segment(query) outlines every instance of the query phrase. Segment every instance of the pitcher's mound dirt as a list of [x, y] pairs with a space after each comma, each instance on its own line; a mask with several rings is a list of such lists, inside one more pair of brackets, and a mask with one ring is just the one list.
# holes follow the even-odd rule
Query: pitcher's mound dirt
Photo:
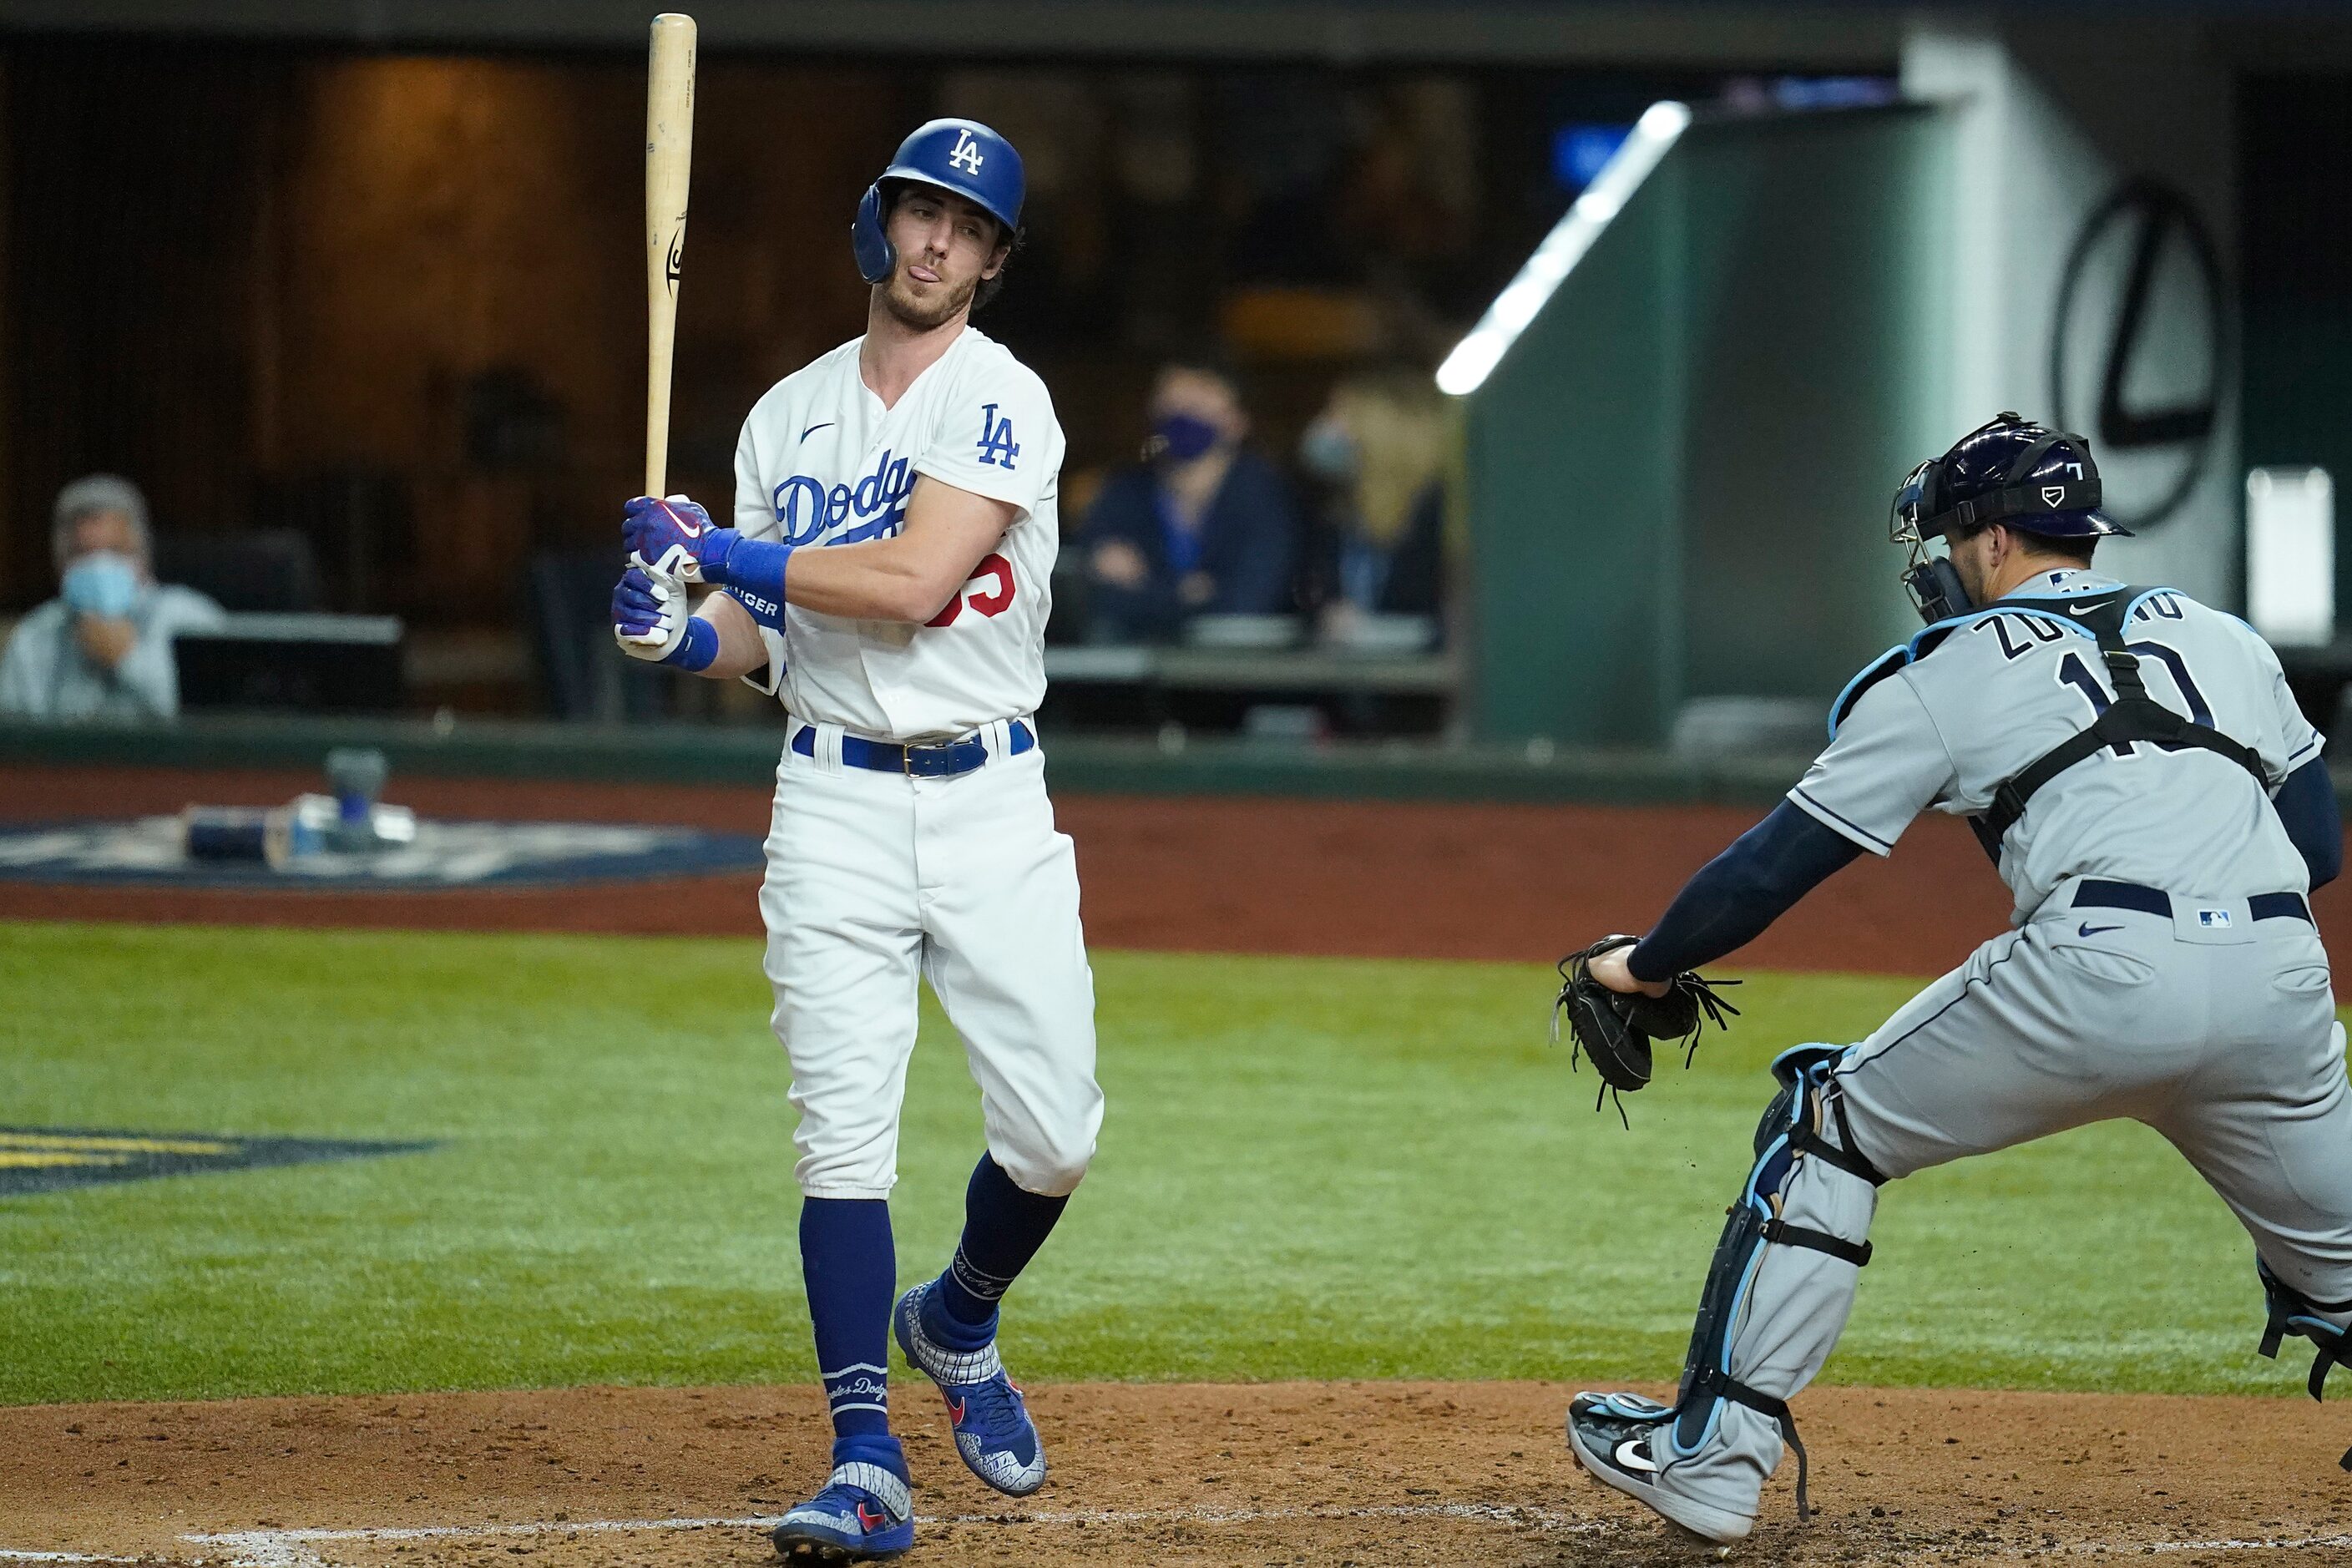
[[[61, 1552], [104, 1559], [302, 1567], [447, 1564], [753, 1564], [774, 1560], [761, 1527], [810, 1490], [827, 1463], [822, 1400], [814, 1389], [593, 1390], [0, 1409], [0, 1563]], [[1055, 1469], [1044, 1491], [1020, 1501], [988, 1492], [958, 1465], [929, 1388], [902, 1388], [899, 1418], [919, 1486], [918, 1564], [1591, 1564], [1704, 1563], [1715, 1555], [1581, 1475], [1560, 1439], [1564, 1385], [1486, 1384], [1060, 1385], [1033, 1392]], [[2168, 1563], [2352, 1563], [2352, 1480], [2336, 1467], [2352, 1416], [2304, 1401], [1828, 1389], [1802, 1395], [1797, 1411], [1814, 1457], [1812, 1522], [1794, 1521], [1791, 1460], [1766, 1494], [1765, 1523], [1729, 1559], [1753, 1563], [2059, 1562], [2147, 1557]]]

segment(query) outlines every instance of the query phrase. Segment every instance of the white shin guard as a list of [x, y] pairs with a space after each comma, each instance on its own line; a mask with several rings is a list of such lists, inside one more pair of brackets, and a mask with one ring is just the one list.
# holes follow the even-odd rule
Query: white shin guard
[[1881, 1177], [1853, 1148], [1826, 1070], [1840, 1053], [1831, 1047], [1805, 1047], [1785, 1053], [1772, 1066], [1785, 1086], [1757, 1131], [1755, 1164], [1733, 1210], [1709, 1273], [1675, 1406], [1650, 1440], [1661, 1484], [1715, 1507], [1753, 1515], [1763, 1485], [1790, 1445], [1798, 1450], [1800, 1516], [1807, 1510], [1803, 1452], [1786, 1403], [1818, 1373], [1847, 1322], [1859, 1272], [1870, 1256], [1867, 1236]]

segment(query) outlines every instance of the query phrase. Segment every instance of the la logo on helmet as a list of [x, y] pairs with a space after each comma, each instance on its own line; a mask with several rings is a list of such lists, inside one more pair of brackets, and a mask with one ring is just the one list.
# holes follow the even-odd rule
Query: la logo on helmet
[[961, 167], [970, 174], [977, 175], [982, 168], [983, 158], [969, 130], [959, 128], [957, 142], [948, 160], [951, 166]]

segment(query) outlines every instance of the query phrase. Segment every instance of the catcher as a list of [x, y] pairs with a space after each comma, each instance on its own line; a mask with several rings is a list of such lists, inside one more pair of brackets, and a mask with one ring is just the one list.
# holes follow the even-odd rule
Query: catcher
[[1747, 1536], [1785, 1444], [1799, 1454], [1798, 1511], [1805, 1513], [1804, 1457], [1787, 1403], [1820, 1370], [1847, 1321], [1880, 1185], [1926, 1168], [2105, 1118], [2149, 1124], [2189, 1158], [2251, 1233], [2268, 1311], [2261, 1353], [2298, 1334], [2318, 1347], [2308, 1385], [2316, 1398], [2331, 1364], [2352, 1354], [2352, 1110], [2327, 961], [2305, 895], [2340, 870], [2343, 826], [2316, 734], [2291, 700], [2275, 655], [2244, 623], [2168, 589], [2131, 587], [2091, 569], [2098, 540], [2114, 534], [2087, 441], [2004, 414], [1913, 472], [1895, 498], [1892, 537], [1911, 552], [1905, 581], [1929, 626], [1857, 675], [1832, 706], [1830, 744], [1783, 803], [1693, 879], [1638, 944], [1614, 938], [1569, 961], [1563, 1003], [1578, 1041], [1621, 1090], [1647, 1079], [1647, 1036], [1695, 1028], [1705, 986], [1686, 972], [1735, 950], [1862, 851], [1885, 856], [1912, 817], [1927, 807], [1967, 817], [2014, 897], [2013, 929], [1989, 941], [1858, 1046], [1801, 1045], [1774, 1060], [1780, 1089], [1757, 1130], [1753, 1161], [1711, 1263], [1675, 1404], [1622, 1394], [1579, 1394], [1567, 1417], [1570, 1446], [1591, 1474], [1711, 1542]]

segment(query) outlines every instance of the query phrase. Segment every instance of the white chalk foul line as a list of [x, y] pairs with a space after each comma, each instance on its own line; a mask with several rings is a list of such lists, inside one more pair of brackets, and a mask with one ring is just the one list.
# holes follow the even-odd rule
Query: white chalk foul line
[[[274, 1529], [185, 1534], [180, 1539], [188, 1544], [226, 1549], [236, 1568], [325, 1568], [326, 1560], [313, 1548], [321, 1544], [469, 1540], [596, 1533], [687, 1531], [712, 1529], [772, 1530], [782, 1520], [782, 1515], [592, 1521], [541, 1521], [506, 1524], [343, 1528]], [[1576, 1532], [1612, 1530], [1616, 1526], [1526, 1506], [1456, 1503], [1393, 1506], [1036, 1511], [916, 1517], [919, 1524], [1234, 1524], [1309, 1519], [1328, 1521], [1451, 1519], [1534, 1525], [1543, 1530]]]
[[[225, 1549], [236, 1568], [329, 1568], [328, 1560], [314, 1549], [320, 1545], [701, 1531], [716, 1529], [772, 1530], [782, 1516], [761, 1516], [530, 1521], [504, 1524], [292, 1529], [278, 1528], [183, 1535], [187, 1544]], [[1533, 1526], [1546, 1531], [1605, 1534], [1623, 1528], [1615, 1521], [1588, 1520], [1534, 1506], [1440, 1502], [1367, 1507], [1208, 1508], [1117, 1510], [1047, 1510], [916, 1517], [920, 1524], [1084, 1525], [1247, 1524], [1299, 1520], [1460, 1520]], [[2352, 1545], [2352, 1533], [2294, 1538], [2222, 1539], [2142, 1543], [2142, 1551], [2157, 1553], [2298, 1551]], [[0, 1551], [0, 1562], [136, 1563], [137, 1558]]]
[[2299, 1551], [2315, 1548], [2352, 1546], [2352, 1534], [2279, 1539], [2223, 1539], [2153, 1543], [2147, 1550], [2159, 1553], [2251, 1551]]
[[9, 1549], [0, 1548], [0, 1562], [20, 1563], [136, 1563], [141, 1560], [135, 1557], [84, 1553], [69, 1552]]

